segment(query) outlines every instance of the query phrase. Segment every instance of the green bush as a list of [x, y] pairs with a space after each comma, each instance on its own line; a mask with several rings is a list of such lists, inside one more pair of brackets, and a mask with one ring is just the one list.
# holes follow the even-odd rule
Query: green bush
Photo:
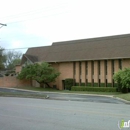
[[5, 76], [9, 76], [11, 74], [6, 73]]
[[80, 86], [72, 86], [71, 90], [74, 91], [88, 91], [101, 92], [116, 92], [116, 88], [108, 87], [94, 87]]
[[73, 87], [74, 80], [72, 79], [65, 79], [65, 87], [67, 90], [71, 90], [72, 85]]
[[130, 68], [126, 68], [122, 70], [120, 70], [116, 73], [114, 74], [113, 78], [115, 81], [116, 83], [117, 81], [117, 87], [118, 91], [122, 91], [124, 93], [128, 92], [130, 88]]

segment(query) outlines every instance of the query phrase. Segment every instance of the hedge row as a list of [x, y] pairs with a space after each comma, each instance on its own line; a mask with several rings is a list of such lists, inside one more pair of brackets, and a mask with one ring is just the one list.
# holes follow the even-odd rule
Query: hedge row
[[71, 90], [74, 91], [88, 91], [101, 92], [116, 92], [116, 88], [110, 87], [94, 87], [80, 86], [72, 86]]

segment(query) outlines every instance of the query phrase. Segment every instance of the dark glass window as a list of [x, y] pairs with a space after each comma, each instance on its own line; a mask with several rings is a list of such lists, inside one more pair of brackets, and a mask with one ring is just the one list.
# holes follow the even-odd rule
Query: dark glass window
[[122, 61], [123, 60], [119, 59], [119, 69], [122, 69]]
[[76, 74], [76, 63], [74, 61], [73, 65], [74, 75]]

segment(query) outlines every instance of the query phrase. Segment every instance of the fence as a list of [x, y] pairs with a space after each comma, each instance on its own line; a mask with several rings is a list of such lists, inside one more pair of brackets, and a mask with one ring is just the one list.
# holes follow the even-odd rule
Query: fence
[[0, 77], [0, 87], [14, 87], [27, 86], [31, 86], [32, 84], [30, 80], [21, 80], [17, 79], [15, 75], [11, 76], [11, 75], [7, 76]]

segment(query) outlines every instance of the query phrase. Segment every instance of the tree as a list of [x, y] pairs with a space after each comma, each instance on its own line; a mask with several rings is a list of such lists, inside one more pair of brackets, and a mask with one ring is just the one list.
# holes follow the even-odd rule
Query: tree
[[5, 53], [6, 56], [5, 65], [7, 69], [14, 69], [15, 67], [15, 65], [20, 64], [21, 59], [22, 55], [22, 53], [17, 51], [9, 51]]
[[114, 74], [113, 78], [118, 84], [118, 90], [124, 92], [128, 92], [128, 91], [130, 88], [130, 68], [126, 68], [122, 70], [120, 70], [116, 73]]
[[4, 64], [5, 60], [5, 55], [3, 53], [4, 50], [1, 46], [0, 48], [0, 70], [1, 70], [5, 68]]
[[28, 65], [24, 67], [18, 76], [18, 79], [22, 79], [20, 80], [25, 79], [36, 80], [40, 85], [42, 88], [43, 84], [45, 84], [49, 87], [50, 87], [49, 83], [54, 82], [56, 78], [61, 74], [55, 70], [51, 65], [45, 62], [44, 62], [40, 64], [37, 63]]

